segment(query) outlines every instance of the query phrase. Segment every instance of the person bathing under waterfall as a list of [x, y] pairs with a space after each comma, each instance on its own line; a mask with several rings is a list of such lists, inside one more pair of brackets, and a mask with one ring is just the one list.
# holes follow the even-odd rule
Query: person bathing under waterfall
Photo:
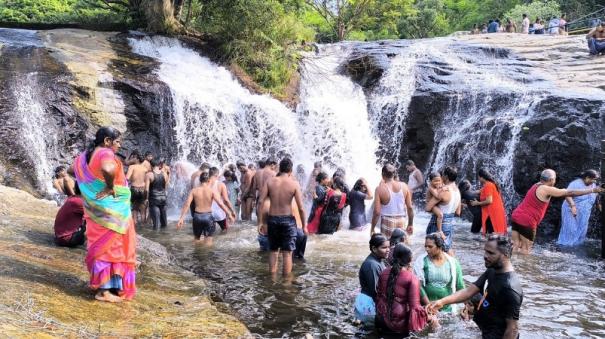
[[230, 201], [228, 196], [227, 189], [225, 184], [219, 180], [219, 169], [216, 167], [209, 168], [210, 182], [213, 188], [219, 196], [219, 201], [225, 205], [228, 209], [228, 211], [224, 211], [223, 209], [219, 207], [218, 202], [213, 202], [211, 208], [214, 221], [218, 224], [222, 231], [226, 231], [228, 229], [229, 225], [226, 214], [231, 213], [234, 217], [234, 219], [229, 221], [232, 223], [235, 221], [235, 210]]
[[304, 233], [308, 233], [303, 205], [301, 187], [292, 176], [293, 162], [288, 158], [284, 158], [279, 165], [279, 169], [280, 175], [268, 179], [261, 190], [260, 199], [261, 202], [268, 198], [270, 205], [267, 220], [267, 234], [269, 242], [270, 251], [269, 260], [269, 266], [271, 274], [277, 273], [279, 251], [281, 250], [283, 262], [282, 275], [287, 276], [291, 273], [292, 267], [292, 253], [295, 249], [297, 230], [296, 220], [292, 211], [292, 199], [295, 200], [300, 216]]
[[437, 232], [444, 241], [446, 237], [442, 230], [443, 220], [443, 213], [439, 207], [438, 204], [446, 199], [445, 197], [449, 195], [447, 188], [444, 188], [441, 176], [438, 172], [433, 172], [429, 174], [429, 183], [426, 196], [426, 212], [429, 212], [433, 214], [435, 219], [435, 224], [437, 228]]
[[[223, 204], [218, 192], [213, 186], [210, 180], [210, 174], [206, 171], [202, 171], [199, 177], [199, 186], [192, 188], [182, 208], [180, 217], [176, 227], [178, 231], [183, 228], [184, 218], [186, 212], [191, 208], [192, 204], [195, 206], [192, 223], [194, 235], [196, 241], [202, 241], [208, 245], [212, 245], [212, 237], [216, 229], [214, 219], [212, 215], [212, 204], [214, 203], [226, 213], [229, 213], [228, 208]], [[233, 221], [236, 217], [232, 214], [229, 214], [229, 218]]]
[[139, 222], [146, 222], [146, 199], [145, 180], [147, 172], [148, 172], [146, 167], [142, 165], [144, 160], [142, 156], [137, 154], [137, 155], [132, 161], [127, 172], [126, 177], [130, 185], [132, 211], [135, 224]]
[[384, 234], [386, 237], [390, 237], [392, 232], [395, 228], [404, 228], [407, 224], [406, 232], [411, 235], [413, 232], [413, 225], [414, 213], [412, 205], [411, 193], [406, 184], [395, 179], [397, 170], [393, 165], [387, 164], [382, 169], [382, 180], [375, 192], [374, 209], [370, 231], [372, 236], [375, 232], [375, 228], [380, 218], [381, 224], [380, 233]]

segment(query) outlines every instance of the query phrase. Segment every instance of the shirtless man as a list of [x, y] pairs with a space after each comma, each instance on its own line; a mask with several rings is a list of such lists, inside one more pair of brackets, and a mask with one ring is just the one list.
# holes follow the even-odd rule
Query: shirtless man
[[141, 162], [142, 165], [146, 168], [149, 173], [150, 171], [151, 173], [152, 169], [151, 161], [154, 157], [152, 153], [148, 151], [148, 152], [145, 153], [145, 156], [144, 161]]
[[252, 187], [254, 172], [248, 168], [244, 162], [238, 161], [236, 165], [241, 174], [241, 195], [242, 209], [241, 216], [242, 220], [250, 220], [255, 197], [253, 192]]
[[[284, 276], [288, 276], [291, 272], [292, 268], [292, 252], [296, 247], [295, 245], [297, 233], [297, 229], [296, 220], [292, 212], [292, 200], [294, 197], [301, 219], [303, 233], [308, 234], [306, 220], [302, 200], [302, 195], [300, 186], [296, 180], [292, 178], [293, 163], [290, 159], [286, 158], [280, 162], [279, 169], [281, 175], [268, 178], [261, 191], [259, 200], [263, 201], [268, 198], [270, 203], [269, 214], [267, 220], [267, 232], [270, 250], [269, 261], [270, 272], [274, 275], [277, 271], [279, 250], [282, 250], [283, 267], [282, 272]], [[259, 233], [263, 233], [262, 224], [259, 222]]]
[[[176, 226], [178, 230], [182, 229], [185, 214], [193, 203], [195, 207], [192, 221], [194, 236], [196, 241], [202, 241], [208, 245], [212, 245], [212, 237], [215, 231], [215, 224], [212, 215], [212, 204], [214, 203], [226, 213], [228, 213], [228, 208], [222, 202], [218, 192], [214, 189], [210, 183], [210, 176], [208, 172], [202, 171], [199, 177], [200, 185], [192, 189], [189, 194], [182, 209], [180, 218]], [[235, 220], [235, 216], [231, 214], [229, 216], [230, 220]], [[205, 238], [201, 239], [202, 235]]]
[[277, 162], [274, 158], [270, 158], [266, 160], [265, 165], [260, 176], [256, 174], [255, 183], [255, 189], [258, 197], [256, 205], [256, 209], [257, 220], [260, 220], [262, 216], [263, 205], [268, 203], [268, 200], [260, 200], [260, 193], [262, 189], [266, 183], [270, 178], [275, 177], [277, 168]]
[[513, 251], [518, 251], [522, 254], [527, 254], [531, 253], [532, 246], [535, 239], [536, 231], [538, 226], [541, 222], [548, 208], [551, 198], [564, 197], [574, 197], [594, 193], [601, 193], [605, 190], [601, 187], [576, 190], [561, 189], [554, 187], [556, 180], [556, 172], [551, 169], [545, 169], [540, 176], [540, 181], [532, 186], [527, 193], [523, 200], [514, 210], [511, 217], [512, 231]]
[[124, 162], [124, 165], [129, 166], [140, 162], [139, 157], [140, 159], [140, 155], [138, 150], [134, 150]]
[[403, 228], [407, 226], [406, 232], [411, 235], [413, 232], [413, 224], [414, 212], [412, 207], [411, 194], [406, 184], [395, 180], [396, 169], [392, 164], [387, 164], [382, 169], [382, 180], [375, 191], [374, 207], [372, 221], [370, 231], [372, 236], [375, 232], [374, 229], [380, 218], [381, 222], [381, 234], [382, 232], [388, 239], [395, 228]]
[[412, 192], [412, 199], [414, 203], [419, 203], [422, 199], [422, 191], [424, 180], [422, 172], [417, 168], [412, 160], [408, 160], [405, 165], [406, 170], [409, 172], [408, 185], [410, 192]]
[[[219, 180], [219, 176], [220, 170], [216, 167], [211, 167], [208, 172], [210, 176], [210, 184], [219, 196], [219, 200], [227, 207], [231, 214], [231, 215], [235, 216], [235, 210], [231, 203], [227, 193], [227, 189], [225, 184]], [[227, 220], [227, 216], [225, 212], [220, 207], [216, 202], [213, 202], [211, 207], [212, 215], [215, 221], [220, 227], [222, 231], [226, 231], [228, 227]]]
[[205, 162], [200, 165], [199, 169], [194, 172], [191, 176], [190, 185], [191, 188], [194, 188], [200, 184], [199, 179], [201, 173], [205, 171], [207, 172], [210, 168], [210, 165]]
[[605, 52], [605, 28], [602, 23], [600, 23], [590, 31], [586, 36], [588, 44], [589, 52], [591, 55], [598, 55]]
[[131, 205], [133, 213], [133, 217], [136, 223], [141, 221], [146, 222], [146, 197], [145, 182], [146, 174], [148, 171], [146, 167], [142, 164], [143, 158], [139, 155], [128, 168], [126, 176], [129, 183], [130, 183], [131, 197]]
[[[170, 178], [171, 170], [170, 165], [166, 164], [166, 162], [164, 158], [160, 158], [159, 161], [159, 166], [160, 170], [162, 170], [168, 178]], [[168, 181], [167, 184], [168, 186]]]
[[55, 170], [55, 177], [53, 180], [53, 187], [61, 194], [68, 196], [75, 196], [75, 180], [68, 175], [65, 166], [58, 166]]

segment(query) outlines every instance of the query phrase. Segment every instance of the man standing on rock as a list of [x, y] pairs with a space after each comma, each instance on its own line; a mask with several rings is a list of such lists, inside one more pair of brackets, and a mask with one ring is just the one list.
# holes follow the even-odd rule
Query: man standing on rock
[[512, 237], [514, 249], [523, 254], [530, 254], [535, 238], [537, 227], [544, 217], [552, 197], [574, 197], [594, 193], [602, 193], [604, 190], [600, 187], [578, 190], [573, 190], [561, 189], [554, 187], [556, 180], [556, 172], [551, 169], [544, 169], [540, 176], [540, 181], [532, 186], [527, 193], [523, 200], [515, 209], [512, 214]]
[[236, 165], [239, 170], [241, 174], [241, 198], [242, 206], [241, 219], [245, 221], [246, 220], [250, 220], [255, 197], [252, 185], [253, 184], [254, 172], [248, 168], [244, 162], [238, 161]]
[[528, 19], [527, 14], [523, 14], [522, 17], [523, 17], [522, 22], [522, 33], [525, 34], [529, 34], [529, 30], [530, 22], [529, 17]]
[[146, 222], [146, 217], [147, 213], [146, 208], [146, 201], [145, 180], [148, 170], [143, 164], [143, 157], [137, 154], [137, 155], [132, 161], [127, 172], [126, 177], [130, 185], [131, 197], [131, 204], [133, 213], [133, 217], [136, 223], [141, 221]]
[[[269, 267], [272, 274], [277, 272], [279, 250], [282, 252], [283, 266], [282, 272], [284, 276], [288, 276], [291, 272], [292, 268], [292, 251], [296, 249], [297, 226], [295, 217], [293, 216], [292, 205], [292, 200], [295, 200], [300, 215], [304, 233], [307, 234], [306, 218], [302, 202], [302, 195], [300, 185], [292, 176], [293, 162], [288, 158], [284, 158], [279, 165], [280, 176], [269, 177], [262, 189], [259, 199], [261, 201], [268, 199], [270, 204], [269, 213], [267, 220], [267, 234], [269, 242], [270, 253], [269, 258]], [[260, 227], [262, 224], [259, 220], [259, 233], [263, 233]]]

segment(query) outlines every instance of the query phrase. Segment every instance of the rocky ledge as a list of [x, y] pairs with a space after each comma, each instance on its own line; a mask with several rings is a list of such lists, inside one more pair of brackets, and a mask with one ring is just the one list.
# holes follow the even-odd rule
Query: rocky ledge
[[137, 275], [138, 294], [133, 301], [116, 304], [97, 302], [87, 286], [88, 275], [84, 264], [85, 248], [70, 249], [57, 247], [53, 243], [53, 223], [57, 208], [55, 203], [37, 199], [28, 193], [0, 185], [0, 259], [0, 333], [9, 337], [229, 337], [248, 337], [249, 333], [245, 326], [232, 316], [217, 309], [208, 299], [205, 282], [189, 272], [183, 271], [174, 265], [165, 248], [142, 237], [138, 238], [138, 256], [141, 263]]

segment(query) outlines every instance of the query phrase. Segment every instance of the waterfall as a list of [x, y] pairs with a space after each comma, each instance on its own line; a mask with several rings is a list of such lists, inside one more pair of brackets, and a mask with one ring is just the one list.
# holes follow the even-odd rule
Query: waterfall
[[377, 178], [376, 151], [378, 147], [377, 138], [373, 135], [368, 115], [366, 98], [362, 88], [345, 75], [339, 74], [340, 67], [347, 57], [349, 52], [346, 44], [322, 46], [317, 55], [309, 55], [303, 60], [302, 69], [302, 79], [300, 89], [300, 103], [297, 108], [303, 137], [314, 158], [323, 160], [327, 168], [344, 167], [347, 171], [347, 178], [351, 181], [363, 176], [372, 181]]

